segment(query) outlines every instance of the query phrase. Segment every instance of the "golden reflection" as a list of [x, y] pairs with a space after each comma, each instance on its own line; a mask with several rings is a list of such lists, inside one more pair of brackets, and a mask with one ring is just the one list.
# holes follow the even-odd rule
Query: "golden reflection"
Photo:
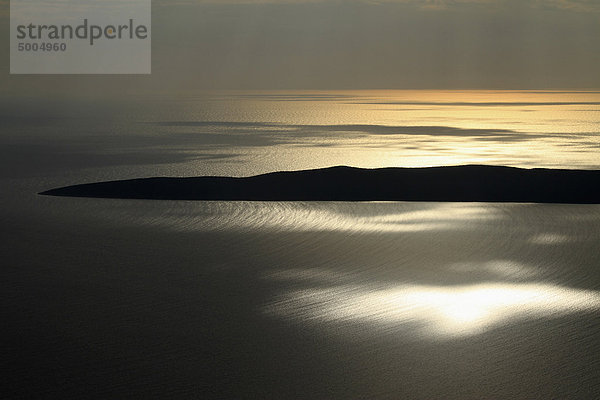
[[479, 334], [499, 325], [532, 318], [551, 318], [578, 312], [600, 311], [600, 292], [566, 288], [549, 284], [512, 284], [490, 283], [453, 287], [447, 286], [401, 285], [391, 288], [377, 289], [364, 285], [346, 285], [308, 289], [287, 293], [269, 305], [265, 310], [268, 314], [289, 318], [306, 323], [368, 323], [374, 328], [393, 328], [429, 337], [453, 337]]
[[461, 229], [471, 223], [482, 223], [500, 218], [497, 206], [491, 203], [421, 203], [399, 202], [372, 202], [367, 209], [363, 203], [338, 202], [324, 203], [282, 202], [190, 202], [173, 204], [166, 218], [148, 220], [146, 223], [168, 228], [177, 231], [203, 231], [213, 229], [257, 229], [300, 232], [327, 231], [336, 232], [388, 232], [392, 233], [438, 231]]
[[[167, 223], [169, 228], [179, 231], [195, 231], [199, 230], [237, 228], [303, 232], [321, 231], [354, 232], [390, 232], [394, 233], [407, 232], [441, 231], [463, 227], [467, 224], [492, 220], [498, 218], [497, 208], [492, 204], [480, 203], [418, 203], [396, 202], [372, 202], [367, 210], [362, 203], [310, 203], [310, 206], [301, 202], [216, 202], [197, 204], [178, 204], [177, 207], [187, 207], [199, 217], [190, 219], [188, 214], [177, 209], [164, 220], [153, 220], [148, 223], [157, 224]], [[202, 213], [197, 212], [201, 206]]]
[[530, 239], [530, 242], [534, 244], [546, 244], [548, 245], [565, 243], [569, 242], [569, 237], [565, 235], [558, 234], [552, 233], [548, 233], [544, 234], [540, 234], [536, 235]]

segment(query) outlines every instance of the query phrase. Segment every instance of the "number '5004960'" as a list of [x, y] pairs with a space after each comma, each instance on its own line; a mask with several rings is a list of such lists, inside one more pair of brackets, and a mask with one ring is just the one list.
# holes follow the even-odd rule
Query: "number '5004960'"
[[45, 51], [49, 52], [53, 51], [57, 52], [61, 51], [62, 52], [66, 51], [67, 47], [66, 43], [18, 43], [18, 51]]

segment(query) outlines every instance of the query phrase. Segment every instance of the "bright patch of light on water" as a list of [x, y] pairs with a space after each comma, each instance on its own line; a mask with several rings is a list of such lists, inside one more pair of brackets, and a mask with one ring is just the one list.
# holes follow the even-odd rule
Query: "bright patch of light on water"
[[531, 238], [530, 242], [534, 244], [545, 244], [549, 245], [556, 244], [565, 243], [569, 241], [568, 237], [564, 235], [552, 233], [546, 233], [544, 234], [538, 234]]
[[[365, 232], [419, 232], [454, 229], [468, 222], [487, 221], [497, 218], [494, 205], [482, 203], [422, 203], [415, 207], [415, 203], [397, 202], [353, 203], [256, 202], [172, 202], [172, 209], [161, 218], [154, 217], [146, 222], [152, 225], [164, 226], [176, 231], [203, 231], [213, 229], [260, 229], [290, 231], [332, 231]], [[122, 215], [126, 219], [130, 214]]]
[[343, 324], [354, 323], [367, 324], [374, 329], [385, 328], [432, 338], [448, 338], [481, 334], [494, 327], [527, 318], [551, 318], [578, 312], [600, 311], [600, 293], [595, 291], [572, 289], [545, 283], [516, 284], [496, 283], [485, 283], [476, 285], [444, 286], [401, 284], [386, 288], [373, 288], [367, 285], [345, 285], [326, 287], [318, 287], [286, 293], [264, 308], [266, 313], [294, 320], [301, 323]]

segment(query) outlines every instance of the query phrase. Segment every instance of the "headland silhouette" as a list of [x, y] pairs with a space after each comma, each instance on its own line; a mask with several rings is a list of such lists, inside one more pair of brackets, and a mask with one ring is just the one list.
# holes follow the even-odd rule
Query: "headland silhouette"
[[249, 177], [158, 177], [83, 184], [49, 190], [39, 194], [54, 196], [131, 199], [176, 200], [284, 201], [423, 201], [446, 202], [516, 202], [596, 204], [600, 203], [600, 170], [528, 169], [498, 166], [466, 165], [460, 166], [418, 168], [393, 168], [365, 169], [341, 166], [321, 169], [270, 173]]

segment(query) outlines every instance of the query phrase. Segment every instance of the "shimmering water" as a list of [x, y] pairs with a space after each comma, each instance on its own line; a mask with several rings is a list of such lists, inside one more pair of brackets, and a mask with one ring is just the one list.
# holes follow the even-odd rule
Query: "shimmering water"
[[2, 311], [8, 398], [175, 398], [388, 399], [600, 398], [600, 206], [456, 203], [296, 203], [133, 201], [40, 197], [38, 191], [72, 183], [155, 175], [246, 174], [275, 170], [347, 164], [361, 166], [398, 166], [480, 162], [512, 165], [598, 168], [598, 93], [427, 92], [289, 93], [220, 93], [199, 97], [157, 98], [123, 104], [23, 101], [28, 107], [2, 106], [2, 188], [0, 195]]
[[[600, 142], [600, 92], [434, 91], [402, 91], [364, 92], [316, 92], [208, 93], [201, 95], [126, 97], [119, 99], [4, 99], [0, 106], [2, 148], [0, 160], [4, 177], [43, 174], [70, 175], [73, 181], [159, 175], [197, 176], [205, 174], [242, 176], [278, 170], [301, 169], [343, 165], [362, 167], [454, 165], [471, 163], [531, 167], [600, 168], [598, 153]], [[80, 177], [76, 176], [81, 169], [89, 169]]]
[[5, 265], [2, 271], [4, 319], [10, 322], [5, 343], [11, 381], [9, 396], [20, 394], [66, 398], [147, 397], [220, 398], [261, 397], [292, 398], [595, 398], [599, 395], [600, 276], [598, 272], [600, 213], [599, 206], [412, 203], [216, 203], [35, 198], [35, 211], [2, 216]]

